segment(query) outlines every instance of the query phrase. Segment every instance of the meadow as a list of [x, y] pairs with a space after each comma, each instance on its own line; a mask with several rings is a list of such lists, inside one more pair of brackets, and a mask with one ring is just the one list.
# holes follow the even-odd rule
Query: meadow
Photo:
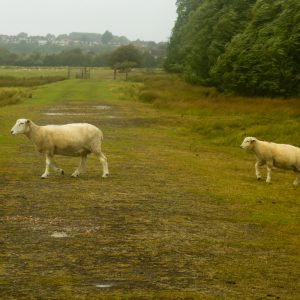
[[[113, 71], [108, 69], [92, 69], [90, 80], [72, 79], [26, 88], [31, 97], [22, 97], [15, 104], [8, 102], [0, 108], [0, 244], [0, 298], [5, 299], [298, 299], [300, 287], [300, 248], [299, 187], [293, 187], [294, 173], [274, 169], [272, 185], [255, 179], [253, 155], [242, 151], [239, 146], [246, 135], [282, 143], [290, 143], [300, 147], [300, 114], [299, 99], [243, 98], [219, 94], [215, 89], [188, 85], [176, 76], [157, 71], [134, 71], [129, 76], [129, 81], [124, 81], [121, 74], [118, 80], [113, 80]], [[92, 155], [88, 160], [86, 172], [76, 179], [69, 178], [78, 163], [78, 158], [57, 157], [56, 161], [65, 171], [65, 177], [54, 173], [46, 180], [39, 179], [44, 170], [44, 159], [24, 136], [11, 137], [10, 129], [20, 117], [30, 118], [38, 124], [60, 124], [70, 122], [89, 122], [101, 128], [104, 133], [103, 150], [108, 158], [111, 176], [102, 180], [100, 163]], [[52, 68], [27, 72], [37, 77], [41, 71], [44, 76], [57, 76]], [[23, 78], [25, 70], [0, 70], [0, 77], [20, 73]]]
[[2, 67], [0, 70], [0, 107], [11, 104], [15, 104], [25, 98], [29, 98], [33, 96], [32, 95], [30, 88], [59, 81], [64, 80], [68, 77], [68, 73], [66, 68], [49, 69], [43, 68], [22, 68]]

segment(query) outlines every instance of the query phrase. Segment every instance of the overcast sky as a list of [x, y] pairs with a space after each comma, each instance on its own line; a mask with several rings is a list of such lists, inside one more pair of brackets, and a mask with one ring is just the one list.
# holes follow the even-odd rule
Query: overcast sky
[[124, 35], [131, 40], [142, 39], [140, 40], [165, 41], [169, 38], [176, 19], [176, 0], [0, 0], [0, 34], [16, 35], [21, 32], [25, 32], [31, 35], [44, 35], [51, 33], [56, 35], [74, 32], [84, 32], [103, 33], [107, 30], [118, 36]]

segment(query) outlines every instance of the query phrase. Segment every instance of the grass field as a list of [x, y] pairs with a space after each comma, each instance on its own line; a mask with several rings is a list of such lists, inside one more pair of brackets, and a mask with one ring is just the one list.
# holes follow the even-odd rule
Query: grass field
[[20, 78], [27, 78], [43, 76], [67, 76], [68, 72], [67, 68], [65, 67], [50, 68], [38, 67], [31, 67], [33, 68], [27, 67], [18, 68], [14, 67], [0, 67], [0, 76], [10, 76]]
[[[49, 69], [43, 68], [22, 68], [0, 67], [0, 107], [5, 105], [16, 104], [23, 99], [32, 97], [31, 89], [38, 86], [48, 84], [59, 81], [64, 80], [68, 77], [67, 70], [66, 68]], [[71, 72], [74, 76], [76, 68]]]
[[[15, 105], [0, 107], [0, 243], [0, 299], [298, 299], [300, 287], [300, 188], [293, 188], [294, 173], [275, 169], [272, 184], [255, 181], [254, 156], [240, 151], [239, 146], [244, 135], [255, 135], [259, 138], [300, 145], [300, 115], [299, 100], [228, 98], [211, 89], [188, 86], [177, 78], [160, 73], [130, 74], [132, 81], [112, 80], [112, 70], [93, 70], [91, 80], [66, 80], [32, 89], [32, 98], [27, 98]], [[53, 173], [46, 181], [39, 179], [44, 170], [44, 157], [36, 152], [33, 145], [23, 136], [12, 137], [9, 133], [17, 118], [30, 118], [38, 124], [60, 124], [70, 122], [91, 122], [104, 131], [103, 151], [107, 155], [111, 176], [102, 180], [100, 163], [92, 155], [88, 160], [86, 172], [78, 179], [69, 178], [78, 163], [78, 158], [57, 157], [57, 162], [65, 171], [65, 177]]]

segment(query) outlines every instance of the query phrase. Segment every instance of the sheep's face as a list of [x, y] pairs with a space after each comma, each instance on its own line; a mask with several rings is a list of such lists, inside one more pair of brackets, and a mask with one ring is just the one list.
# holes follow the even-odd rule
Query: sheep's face
[[31, 120], [25, 119], [19, 119], [15, 122], [17, 123], [12, 127], [11, 132], [12, 135], [23, 134], [28, 132], [29, 131], [30, 121]]
[[256, 138], [254, 137], [246, 137], [240, 146], [243, 149], [248, 150], [252, 150], [255, 142], [256, 140]]

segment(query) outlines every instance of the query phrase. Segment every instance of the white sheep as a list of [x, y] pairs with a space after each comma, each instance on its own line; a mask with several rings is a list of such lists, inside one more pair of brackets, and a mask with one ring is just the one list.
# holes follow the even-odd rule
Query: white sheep
[[81, 156], [80, 163], [78, 167], [71, 176], [74, 177], [78, 177], [80, 173], [84, 170], [87, 154], [94, 153], [102, 163], [103, 171], [103, 177], [107, 177], [109, 175], [107, 159], [101, 150], [101, 142], [103, 138], [103, 135], [100, 129], [90, 124], [84, 123], [75, 123], [63, 125], [53, 125], [39, 126], [30, 120], [26, 119], [19, 119], [11, 130], [11, 135], [23, 134], [27, 136], [35, 145], [40, 153], [46, 154], [46, 169], [42, 176], [43, 179], [48, 177], [50, 173], [49, 170], [51, 166], [56, 171], [57, 171], [63, 175], [64, 171], [62, 169], [58, 168], [53, 158], [55, 154], [67, 156]]
[[267, 164], [267, 177], [266, 182], [269, 183], [271, 182], [271, 172], [273, 167], [289, 170], [293, 170], [297, 175], [297, 176], [293, 183], [296, 187], [300, 182], [300, 148], [291, 145], [285, 144], [280, 144], [269, 142], [259, 140], [254, 137], [246, 137], [240, 146], [241, 148], [246, 150], [253, 151], [256, 157], [257, 161], [255, 165], [256, 176], [259, 181], [261, 178], [259, 167]]

